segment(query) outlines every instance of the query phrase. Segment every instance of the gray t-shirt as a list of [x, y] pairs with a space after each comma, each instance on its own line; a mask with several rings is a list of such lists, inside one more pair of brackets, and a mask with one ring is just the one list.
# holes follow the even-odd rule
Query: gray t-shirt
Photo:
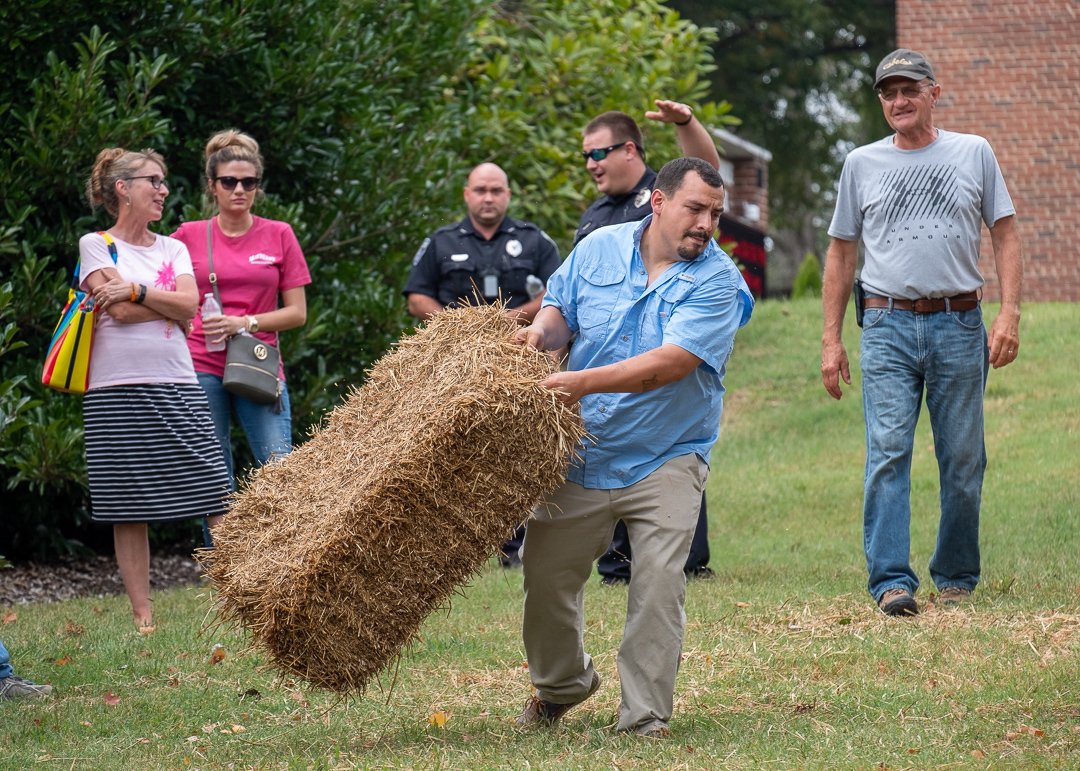
[[993, 151], [982, 136], [940, 130], [931, 145], [915, 150], [896, 149], [892, 135], [852, 151], [846, 158], [839, 182], [836, 207], [828, 234], [839, 239], [864, 242], [864, 264], [860, 278], [868, 293], [896, 298], [947, 297], [981, 288], [983, 280], [977, 266], [983, 221], [990, 227], [998, 220], [1016, 213]]

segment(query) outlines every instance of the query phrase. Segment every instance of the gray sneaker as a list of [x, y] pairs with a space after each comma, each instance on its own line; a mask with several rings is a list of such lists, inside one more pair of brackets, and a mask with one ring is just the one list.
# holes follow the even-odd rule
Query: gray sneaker
[[12, 675], [6, 678], [0, 679], [0, 699], [31, 698], [37, 698], [49, 696], [53, 690], [51, 685], [39, 685], [20, 677]]

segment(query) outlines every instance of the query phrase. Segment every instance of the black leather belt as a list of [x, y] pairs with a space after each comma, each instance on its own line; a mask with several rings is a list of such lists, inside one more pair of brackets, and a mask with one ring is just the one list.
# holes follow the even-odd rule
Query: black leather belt
[[889, 308], [891, 303], [892, 309], [897, 310], [912, 311], [918, 313], [930, 313], [943, 312], [947, 310], [958, 311], [974, 310], [979, 304], [979, 297], [977, 292], [969, 292], [945, 298], [896, 299], [873, 295], [865, 295], [864, 308]]

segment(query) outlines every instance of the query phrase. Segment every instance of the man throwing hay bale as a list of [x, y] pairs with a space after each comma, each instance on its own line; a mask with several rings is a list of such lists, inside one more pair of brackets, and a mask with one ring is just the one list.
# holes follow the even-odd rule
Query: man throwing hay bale
[[237, 496], [229, 516], [215, 531], [215, 549], [199, 556], [217, 590], [221, 617], [239, 622], [277, 668], [337, 693], [356, 695], [415, 638], [422, 621], [477, 571], [541, 497], [560, 485], [584, 432], [576, 411], [539, 383], [556, 370], [548, 356], [524, 349], [511, 338], [520, 327], [494, 306], [447, 309], [400, 343], [371, 369], [367, 382], [331, 413], [323, 426], [291, 454], [252, 473]]
[[667, 736], [684, 628], [685, 564], [696, 525], [711, 449], [719, 434], [725, 368], [737, 329], [748, 321], [754, 302], [735, 265], [712, 240], [724, 207], [724, 188], [717, 170], [701, 159], [681, 158], [662, 167], [651, 195], [652, 214], [640, 222], [602, 228], [584, 238], [550, 280], [543, 304], [532, 325], [518, 332], [518, 341], [538, 350], [558, 350], [576, 333], [567, 369], [543, 381], [567, 404], [580, 403], [585, 427], [596, 439], [571, 467], [566, 482], [535, 509], [528, 525], [522, 556], [526, 592], [523, 631], [530, 675], [536, 690], [517, 721], [521, 726], [549, 726], [598, 690], [601, 680], [584, 648], [583, 588], [594, 561], [607, 550], [617, 520], [625, 522], [633, 548], [626, 626], [617, 661], [622, 692], [617, 730], [655, 738]]

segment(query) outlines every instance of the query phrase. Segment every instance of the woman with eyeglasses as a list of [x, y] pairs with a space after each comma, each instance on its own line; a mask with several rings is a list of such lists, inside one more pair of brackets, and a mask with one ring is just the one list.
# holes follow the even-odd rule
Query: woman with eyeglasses
[[187, 339], [199, 381], [209, 400], [216, 432], [231, 477], [234, 473], [230, 438], [231, 420], [234, 415], [245, 434], [257, 465], [291, 451], [291, 412], [283, 365], [279, 371], [281, 392], [278, 404], [262, 404], [226, 391], [222, 383], [226, 359], [223, 343], [236, 334], [249, 333], [274, 346], [278, 346], [278, 332], [302, 326], [306, 320], [305, 286], [311, 282], [308, 266], [290, 224], [253, 215], [253, 206], [260, 189], [264, 166], [257, 141], [238, 130], [225, 130], [211, 137], [204, 151], [208, 198], [216, 205], [217, 217], [184, 223], [173, 235], [188, 247], [194, 265], [200, 299], [216, 293], [210, 281], [211, 262], [222, 309], [222, 315], [196, 315], [194, 333]]
[[150, 224], [161, 219], [168, 191], [165, 160], [154, 150], [133, 151], [113, 147], [99, 152], [85, 190], [92, 208], [103, 207], [116, 221], [107, 231], [87, 233], [79, 240], [81, 287], [92, 295], [98, 310], [87, 392], [82, 402], [92, 521], [113, 524], [116, 558], [138, 630], [145, 634], [155, 630], [150, 596], [148, 523], [208, 517], [213, 525], [225, 513], [229, 479], [222, 454], [214, 437], [209, 405], [197, 379], [185, 338], [199, 300], [189, 252], [182, 242], [151, 232]]

